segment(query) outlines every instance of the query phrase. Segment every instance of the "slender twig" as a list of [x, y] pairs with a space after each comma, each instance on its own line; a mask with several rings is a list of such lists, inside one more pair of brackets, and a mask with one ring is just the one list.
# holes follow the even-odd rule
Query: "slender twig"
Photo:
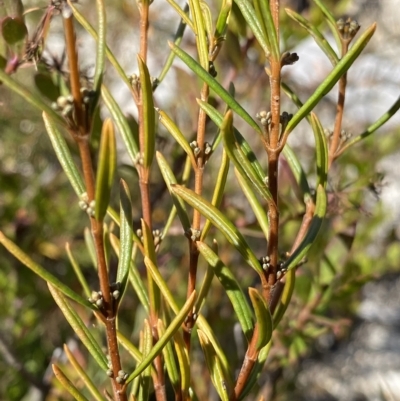
[[[82, 101], [79, 70], [74, 27], [72, 13], [69, 12], [66, 5], [63, 14], [65, 38], [70, 72], [70, 83], [72, 95], [74, 99], [75, 123], [76, 127], [70, 128], [70, 133], [77, 143], [79, 148], [85, 184], [89, 203], [95, 199], [95, 180], [92, 160], [89, 143], [89, 133], [90, 129], [84, 115]], [[123, 384], [117, 382], [118, 373], [121, 369], [121, 365], [116, 330], [116, 311], [114, 307], [114, 303], [111, 297], [107, 265], [104, 248], [103, 222], [98, 220], [93, 216], [90, 217], [91, 228], [95, 246], [99, 281], [103, 299], [103, 305], [100, 311], [106, 318], [101, 320], [105, 323], [108, 352], [110, 357], [113, 374], [112, 380], [112, 384], [115, 400], [120, 401], [127, 401], [126, 389]]]
[[[271, 93], [270, 97], [271, 109], [271, 124], [269, 132], [269, 140], [266, 149], [268, 156], [268, 186], [274, 202], [269, 202], [268, 207], [268, 212], [270, 227], [269, 238], [267, 252], [270, 259], [270, 268], [266, 271], [267, 281], [267, 288], [264, 287], [264, 296], [269, 304], [271, 295], [271, 289], [275, 283], [278, 265], [278, 259], [279, 255], [278, 250], [279, 220], [278, 197], [278, 170], [279, 156], [281, 151], [280, 136], [280, 132], [281, 84], [281, 63], [280, 56], [276, 57], [271, 54], [270, 59], [271, 72], [269, 76]], [[273, 17], [277, 38], [279, 38], [279, 16], [280, 0], [275, 0], [270, 3], [271, 13]]]

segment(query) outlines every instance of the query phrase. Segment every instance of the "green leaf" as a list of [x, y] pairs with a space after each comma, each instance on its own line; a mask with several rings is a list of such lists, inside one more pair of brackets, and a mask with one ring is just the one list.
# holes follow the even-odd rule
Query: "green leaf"
[[37, 88], [42, 95], [46, 97], [50, 100], [55, 102], [60, 95], [60, 90], [59, 86], [55, 84], [51, 76], [48, 72], [39, 72], [34, 75], [34, 81]]
[[70, 262], [79, 281], [81, 285], [84, 290], [86, 297], [89, 298], [91, 294], [91, 292], [87, 282], [82, 272], [82, 270], [79, 264], [78, 264], [71, 251], [69, 242], [68, 244], [67, 242], [65, 246], [67, 254], [67, 255]]
[[55, 375], [58, 380], [67, 391], [78, 401], [88, 401], [86, 397], [79, 392], [79, 391], [58, 366], [54, 364], [52, 364], [52, 368]]
[[85, 186], [81, 174], [78, 170], [73, 160], [72, 156], [65, 140], [53, 123], [47, 114], [44, 112], [42, 115], [45, 125], [46, 130], [48, 134], [57, 157], [73, 188], [78, 197], [81, 199], [83, 194], [85, 193]]
[[157, 286], [161, 292], [164, 297], [167, 304], [172, 310], [175, 314], [179, 314], [179, 309], [170, 290], [169, 289], [165, 281], [162, 277], [159, 271], [154, 263], [145, 255], [144, 262]]
[[214, 37], [217, 42], [225, 38], [225, 35], [228, 27], [228, 23], [232, 8], [232, 0], [223, 0], [222, 2], [220, 11], [217, 20], [215, 28]]
[[320, 184], [317, 189], [317, 193], [315, 211], [308, 231], [304, 238], [298, 247], [284, 263], [283, 268], [289, 270], [296, 267], [301, 260], [305, 257], [309, 249], [315, 240], [324, 219], [326, 213], [327, 205], [327, 201], [325, 189]]
[[121, 221], [120, 226], [120, 247], [116, 281], [121, 283], [121, 296], [125, 290], [132, 258], [133, 240], [132, 217], [132, 207], [129, 189], [125, 181], [121, 179], [120, 186], [120, 217]]
[[337, 28], [336, 21], [334, 16], [325, 5], [322, 1], [318, 0], [313, 0], [315, 4], [319, 7], [323, 14], [331, 30], [337, 44], [338, 49], [341, 49], [342, 43], [341, 44], [341, 39]]
[[227, 217], [214, 206], [191, 190], [178, 185], [172, 186], [172, 191], [197, 210], [205, 217], [211, 221], [213, 225], [221, 231], [229, 242], [239, 251], [248, 264], [260, 274], [263, 274], [263, 271], [258, 260], [245, 240], [239, 231]]
[[[142, 219], [141, 221], [142, 225], [143, 240], [145, 252], [145, 263], [147, 268], [146, 259], [149, 259], [156, 270], [157, 270], [157, 260], [155, 251], [154, 240], [153, 235], [148, 226], [146, 222]], [[160, 309], [160, 296], [159, 289], [155, 286], [153, 281], [150, 275], [148, 275], [148, 292], [150, 304], [150, 310], [158, 313]]]
[[181, 384], [182, 396], [183, 399], [188, 399], [188, 395], [190, 384], [191, 377], [190, 372], [190, 363], [187, 349], [184, 342], [183, 338], [180, 332], [176, 332], [174, 338], [174, 344], [179, 366], [179, 371]]
[[195, 167], [196, 165], [196, 161], [194, 157], [193, 149], [190, 146], [187, 139], [168, 115], [163, 111], [158, 109], [157, 111], [159, 115], [159, 120], [178, 143], [188, 156], [192, 162], [192, 166]]
[[[180, 372], [177, 365], [171, 341], [169, 341], [166, 345], [163, 350], [163, 355], [166, 368], [168, 375], [170, 381], [175, 393], [179, 393], [181, 385], [180, 387], [181, 382], [180, 377]], [[163, 322], [159, 318], [157, 326], [157, 331], [160, 339], [165, 333], [165, 327]]]
[[181, 18], [185, 24], [189, 26], [193, 33], [194, 31], [195, 33], [195, 28], [193, 23], [192, 21], [185, 10], [184, 10], [173, 0], [167, 0], [167, 1], [175, 10]]
[[299, 199], [302, 201], [310, 198], [311, 196], [310, 190], [306, 175], [296, 155], [288, 144], [286, 144], [283, 150], [283, 154], [285, 158], [288, 163], [303, 196], [303, 199]]
[[186, 209], [184, 202], [177, 196], [173, 193], [171, 189], [171, 185], [178, 183], [174, 175], [172, 170], [169, 166], [167, 162], [160, 152], [157, 152], [156, 155], [157, 161], [162, 175], [166, 184], [171, 195], [175, 206], [180, 220], [185, 233], [190, 231], [191, 225]]
[[228, 104], [231, 109], [241, 117], [254, 129], [261, 134], [261, 130], [257, 124], [252, 118], [234, 98], [229, 92], [225, 90], [221, 84], [219, 83], [203, 68], [189, 55], [180, 48], [173, 43], [169, 43], [172, 50], [185, 64], [217, 94], [224, 102]]
[[48, 283], [50, 283], [56, 288], [67, 296], [81, 305], [89, 308], [96, 311], [98, 309], [81, 296], [76, 293], [54, 276], [41, 266], [37, 264], [27, 255], [14, 243], [0, 232], [0, 243], [17, 259], [24, 265]]
[[14, 17], [6, 16], [1, 22], [1, 32], [4, 39], [7, 44], [12, 45], [24, 40], [28, 32], [25, 23], [21, 17]]
[[203, 350], [204, 355], [206, 360], [208, 371], [210, 375], [215, 388], [221, 400], [225, 401], [229, 401], [229, 390], [227, 385], [227, 381], [224, 376], [223, 371], [219, 362], [218, 357], [215, 352], [212, 345], [208, 340], [207, 336], [201, 330], [197, 330], [198, 335], [200, 344]]
[[260, 16], [259, 18], [264, 28], [265, 37], [272, 56], [275, 60], [279, 60], [280, 58], [279, 42], [276, 34], [276, 30], [272, 16], [270, 6], [270, 1], [256, 0], [254, 2], [255, 8], [259, 10], [258, 16], [259, 14]]
[[83, 321], [74, 309], [68, 302], [66, 298], [54, 287], [48, 283], [48, 286], [53, 297], [59, 307], [70, 325], [79, 338], [96, 361], [102, 370], [106, 371], [108, 369], [107, 364], [107, 359], [100, 346], [96, 341], [93, 336], [88, 329]]
[[296, 273], [296, 269], [291, 269], [286, 273], [285, 278], [284, 288], [281, 297], [277, 306], [274, 313], [273, 320], [273, 325], [274, 329], [276, 328], [284, 315], [290, 303], [293, 292], [295, 285]]
[[66, 344], [64, 344], [64, 351], [69, 361], [74, 368], [77, 373], [78, 373], [79, 379], [83, 381], [83, 382], [90, 392], [95, 400], [100, 401], [104, 401], [104, 399], [101, 395], [97, 387], [86, 372], [78, 362], [75, 357]]
[[344, 56], [320, 85], [313, 94], [294, 115], [287, 125], [285, 135], [289, 134], [298, 124], [315, 106], [325, 95], [327, 95], [340, 78], [351, 66], [368, 43], [375, 31], [376, 27], [376, 22], [369, 27], [351, 48], [348, 53]]
[[190, 11], [192, 15], [194, 26], [194, 32], [196, 40], [197, 51], [199, 58], [201, 66], [208, 72], [209, 64], [208, 51], [206, 31], [203, 15], [201, 7], [201, 0], [188, 0]]
[[116, 165], [116, 158], [117, 156], [115, 135], [113, 125], [111, 120], [109, 118], [104, 121], [102, 129], [101, 138], [98, 161], [98, 167], [96, 181], [95, 208], [95, 216], [98, 221], [102, 221], [107, 211], [107, 208], [109, 203]]
[[328, 172], [328, 146], [324, 132], [321, 124], [318, 118], [315, 113], [311, 113], [311, 124], [312, 126], [316, 144], [316, 161], [317, 167], [318, 185], [322, 185], [325, 189], [326, 188]]
[[265, 182], [261, 178], [257, 170], [254, 169], [247, 156], [239, 145], [233, 131], [233, 116], [231, 111], [228, 111], [224, 119], [221, 129], [224, 141], [224, 146], [230, 159], [231, 159], [240, 175], [251, 182], [260, 194], [268, 203], [273, 202], [272, 194], [270, 192]]
[[[222, 158], [218, 175], [216, 183], [214, 189], [213, 197], [211, 203], [211, 204], [217, 208], [219, 208], [221, 204], [223, 197], [226, 183], [229, 170], [229, 158], [228, 158], [225, 150], [223, 150]], [[203, 241], [206, 237], [211, 226], [211, 222], [207, 219], [201, 233], [200, 240]]]
[[400, 108], [400, 96], [386, 113], [385, 113], [374, 123], [368, 127], [366, 131], [351, 140], [339, 149], [339, 154], [341, 154], [350, 147], [361, 141], [361, 140], [366, 138], [372, 134], [376, 131], [390, 119]]
[[126, 382], [127, 383], [131, 382], [134, 378], [143, 372], [152, 362], [156, 357], [159, 354], [175, 333], [175, 332], [179, 330], [181, 326], [188, 314], [191, 310], [195, 302], [196, 298], [196, 291], [194, 291], [187, 300], [184, 305], [168, 327], [165, 332], [164, 336], [160, 338], [157, 342], [153, 347], [150, 352], [137, 367], [134, 372], [130, 374]]
[[317, 44], [326, 55], [329, 59], [333, 66], [334, 66], [339, 62], [339, 58], [329, 43], [321, 33], [316, 26], [312, 24], [300, 15], [294, 11], [288, 8], [285, 8], [286, 13], [301, 26], [312, 36]]
[[[194, 310], [196, 311], [197, 315], [206, 301], [214, 276], [214, 272], [209, 263], [203, 277], [198, 296]], [[215, 241], [214, 239], [214, 243], [216, 243]]]
[[269, 236], [269, 228], [268, 217], [264, 207], [260, 203], [257, 198], [252, 188], [249, 184], [249, 181], [244, 178], [243, 176], [238, 173], [237, 169], [235, 169], [235, 175], [238, 181], [240, 186], [243, 193], [246, 197], [255, 216], [266, 239], [268, 240]]
[[90, 229], [86, 227], [84, 230], [84, 238], [86, 247], [91, 260], [94, 268], [95, 267], [97, 270], [97, 258], [96, 253], [95, 246], [92, 234]]
[[143, 166], [148, 169], [151, 165], [154, 156], [155, 146], [155, 114], [152, 90], [152, 86], [148, 69], [142, 58], [138, 55], [138, 60], [141, 88], [141, 99], [143, 110], [143, 116], [144, 120], [142, 121], [144, 138], [144, 159]]
[[45, 113], [55, 122], [65, 127], [66, 123], [64, 119], [53, 110], [49, 105], [42, 101], [40, 97], [33, 94], [21, 84], [13, 80], [10, 76], [0, 69], [0, 80], [9, 88], [14, 92], [23, 98], [34, 107], [40, 111]]
[[[188, 16], [189, 8], [187, 2], [183, 11], [173, 0], [167, 0], [171, 5], [171, 3], [175, 4], [182, 13], [185, 19], [182, 18], [179, 25], [174, 38], [174, 45], [179, 46], [181, 42], [186, 28], [186, 24], [190, 26], [190, 27], [194, 32], [194, 27], [191, 21]], [[175, 58], [175, 54], [171, 50], [165, 63], [156, 81], [157, 86], [162, 82], [170, 69], [172, 65]]]
[[253, 314], [247, 302], [245, 295], [236, 279], [229, 268], [225, 266], [218, 256], [203, 242], [198, 241], [197, 246], [199, 251], [213, 269], [215, 274], [224, 288], [231, 302], [240, 324], [247, 340], [250, 341], [254, 329]]
[[[153, 340], [152, 329], [147, 319], [144, 320], [143, 337], [143, 343], [142, 347], [143, 349], [142, 353], [143, 357], [142, 356], [142, 361], [149, 355], [152, 349], [153, 344]], [[151, 364], [149, 364], [147, 368], [142, 371], [141, 377], [140, 390], [138, 398], [138, 401], [148, 401], [149, 397], [150, 376], [151, 372]]]
[[264, 52], [266, 57], [270, 54], [270, 49], [268, 45], [267, 39], [263, 31], [262, 26], [259, 20], [257, 19], [255, 11], [251, 4], [248, 0], [235, 0], [235, 1], [248, 25], [252, 31], [257, 40]]
[[265, 303], [261, 296], [255, 288], [249, 288], [249, 295], [255, 312], [256, 320], [256, 324], [258, 328], [258, 335], [255, 346], [256, 350], [259, 351], [266, 345], [271, 341], [273, 327], [271, 315], [269, 309]]
[[102, 84], [101, 90], [103, 99], [115, 123], [122, 138], [128, 153], [134, 165], [137, 161], [137, 156], [139, 152], [139, 147], [135, 136], [132, 131], [130, 127], [127, 119], [124, 115], [118, 104], [112, 96], [108, 89]]

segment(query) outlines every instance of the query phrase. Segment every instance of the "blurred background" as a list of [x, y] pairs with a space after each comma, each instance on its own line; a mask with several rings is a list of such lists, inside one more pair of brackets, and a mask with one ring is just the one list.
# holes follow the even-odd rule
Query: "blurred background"
[[[329, 176], [329, 213], [318, 242], [313, 248], [306, 264], [299, 269], [293, 301], [274, 338], [274, 345], [255, 392], [247, 399], [284, 400], [347, 401], [400, 400], [400, 279], [398, 274], [400, 257], [400, 145], [399, 116], [395, 117], [371, 137], [350, 149], [337, 160]], [[77, 291], [81, 291], [65, 251], [66, 242], [94, 289], [97, 278], [85, 241], [87, 222], [78, 206], [78, 202], [54, 154], [39, 113], [2, 85], [0, 91], [0, 229], [35, 260]], [[67, 343], [102, 387], [107, 381], [88, 358], [49, 294], [45, 284], [0, 247], [0, 400], [69, 400], [55, 382], [50, 369], [52, 361], [63, 362], [62, 344]], [[361, 133], [390, 107], [399, 95], [400, 81], [398, 3], [394, 0], [327, 1], [326, 4], [337, 18], [351, 16], [361, 24], [361, 32], [374, 21], [379, 22], [376, 34], [348, 75], [348, 89], [343, 127], [354, 135]], [[234, 81], [237, 97], [252, 116], [268, 107], [269, 88], [261, 51], [245, 31], [240, 16], [236, 11], [221, 54], [215, 63], [219, 81], [226, 87]], [[284, 79], [304, 102], [331, 70], [329, 61], [304, 30], [288, 17], [282, 8], [282, 50], [298, 53], [300, 59], [294, 66], [284, 67]], [[200, 84], [182, 64], [176, 61], [172, 70], [155, 92], [156, 104], [174, 117], [189, 140], [194, 137]], [[69, 75], [65, 61], [61, 16], [54, 16], [41, 63], [21, 66], [13, 77], [52, 102], [59, 95], [52, 80], [53, 74]], [[108, 23], [107, 42], [128, 75], [137, 72], [136, 55], [138, 50], [137, 7], [133, 0], [106, 2]], [[204, 312], [224, 347], [233, 366], [239, 366], [244, 350], [230, 303], [219, 284], [215, 281]], [[167, 40], [173, 40], [179, 21], [166, 2], [155, 0], [151, 8], [149, 69], [152, 76], [159, 74], [168, 54]], [[177, 221], [159, 250], [162, 273], [177, 296], [185, 297], [187, 250]], [[265, 248], [251, 211], [232, 174], [223, 203], [224, 210], [246, 236], [259, 257]], [[281, 253], [289, 250], [303, 212], [303, 206], [293, 193], [288, 165], [283, 159], [280, 165], [282, 222]], [[312, 183], [315, 175], [313, 134], [307, 124], [301, 124], [289, 139]], [[132, 290], [125, 298], [120, 322], [121, 330], [136, 339], [144, 314]], [[153, 203], [155, 224], [162, 230], [171, 202], [156, 167], [153, 174]], [[80, 64], [83, 79], [90, 86], [94, 65], [94, 41], [77, 25]], [[195, 344], [193, 354], [194, 384], [201, 400], [217, 400], [212, 388], [202, 387], [207, 380], [200, 348]], [[135, 116], [135, 107], [128, 91], [108, 64], [106, 83], [126, 113]], [[241, 265], [240, 259], [215, 231], [220, 244], [220, 255], [227, 265], [234, 266], [243, 286], [254, 285], [255, 276]], [[318, 26], [328, 39], [332, 38], [322, 16], [312, 1], [282, 1]], [[180, 174], [185, 159], [163, 128], [159, 127], [157, 146]], [[333, 129], [337, 93], [334, 88], [315, 110], [325, 128]], [[138, 204], [137, 177], [121, 142], [118, 172], [130, 185], [133, 198]], [[48, 4], [45, 0], [24, 2], [28, 31], [31, 38]], [[207, 165], [206, 196], [211, 194], [219, 161], [217, 152]], [[238, 127], [250, 143], [264, 167], [266, 160], [251, 131], [238, 123]], [[79, 0], [78, 7], [95, 24], [94, 2]], [[182, 45], [189, 52], [195, 51], [194, 37], [187, 30]], [[283, 109], [293, 113], [297, 108], [285, 97]], [[217, 130], [210, 122], [207, 134], [210, 143]], [[140, 206], [135, 211], [136, 223], [140, 217]], [[75, 146], [70, 140], [70, 147], [77, 158]], [[98, 137], [92, 137], [95, 152]], [[127, 356], [126, 365], [133, 365]]]

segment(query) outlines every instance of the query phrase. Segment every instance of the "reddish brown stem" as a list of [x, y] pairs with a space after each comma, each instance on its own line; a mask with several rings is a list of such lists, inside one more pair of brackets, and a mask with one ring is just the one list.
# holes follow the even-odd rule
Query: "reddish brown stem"
[[[339, 79], [339, 86], [338, 99], [336, 109], [336, 115], [334, 129], [331, 142], [329, 148], [328, 167], [329, 169], [337, 155], [341, 140], [341, 133], [343, 116], [344, 112], [345, 98], [347, 82], [347, 72]], [[342, 58], [348, 51], [348, 46], [350, 41], [346, 40], [342, 40]]]

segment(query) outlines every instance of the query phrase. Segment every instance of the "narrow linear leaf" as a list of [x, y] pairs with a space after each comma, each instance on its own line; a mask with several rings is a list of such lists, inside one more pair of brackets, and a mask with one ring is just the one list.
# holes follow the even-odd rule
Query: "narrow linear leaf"
[[[150, 378], [151, 370], [151, 364], [149, 364], [147, 368], [143, 370], [141, 376], [140, 391], [138, 401], [148, 401], [149, 397]], [[143, 349], [142, 353], [144, 360], [150, 353], [152, 348], [153, 342], [152, 329], [147, 319], [144, 320], [143, 337]]]
[[183, 398], [184, 400], [186, 395], [188, 395], [190, 384], [191, 375], [190, 374], [190, 363], [188, 353], [182, 336], [180, 332], [176, 332], [174, 336], [174, 344], [179, 366], [180, 379], [181, 383], [181, 387]]
[[64, 119], [59, 115], [47, 104], [41, 100], [41, 98], [33, 94], [26, 88], [21, 84], [14, 80], [0, 68], [0, 80], [10, 89], [17, 94], [23, 98], [34, 107], [40, 111], [45, 113], [55, 122], [65, 127], [66, 123]]
[[[97, 42], [99, 41], [98, 34], [96, 31], [86, 18], [78, 10], [71, 1], [72, 0], [67, 0], [69, 5], [71, 8], [76, 19], [83, 27], [95, 40]], [[132, 88], [128, 78], [123, 69], [107, 45], [105, 43], [105, 51], [106, 55], [110, 62], [114, 67], [117, 72], [129, 89], [132, 90]]]
[[120, 186], [120, 217], [121, 221], [120, 228], [120, 247], [116, 281], [121, 283], [121, 296], [125, 290], [132, 258], [133, 240], [132, 217], [132, 207], [129, 189], [125, 181], [121, 179]]
[[157, 286], [161, 292], [164, 297], [166, 302], [175, 314], [179, 314], [179, 309], [170, 290], [169, 289], [165, 281], [162, 277], [159, 271], [156, 266], [151, 260], [151, 259], [146, 256], [145, 255], [144, 262]]
[[322, 1], [318, 0], [313, 0], [315, 4], [319, 7], [323, 14], [335, 38], [335, 40], [337, 44], [338, 49], [341, 49], [341, 41], [339, 33], [337, 27], [335, 18]]
[[[133, 345], [121, 332], [117, 331], [117, 335], [118, 341], [124, 348], [133, 358], [137, 363], [141, 362], [143, 358], [142, 352], [140, 352], [138, 348]], [[157, 374], [155, 369], [154, 366], [151, 366], [151, 375], [153, 376], [153, 380], [157, 380]]]
[[74, 331], [93, 357], [101, 368], [105, 371], [108, 369], [107, 364], [107, 359], [105, 355], [102, 351], [101, 347], [96, 341], [82, 320], [74, 309], [70, 305], [64, 296], [54, 287], [50, 284], [48, 284], [51, 293], [55, 301], [61, 310], [65, 317], [68, 322], [71, 326]]
[[194, 31], [195, 33], [195, 28], [193, 23], [189, 16], [188, 16], [186, 10], [185, 12], [186, 6], [185, 9], [183, 9], [173, 0], [167, 0], [167, 1], [175, 10], [184, 22], [185, 24], [189, 26], [193, 33]]
[[66, 243], [65, 247], [67, 254], [69, 260], [80, 283], [82, 287], [84, 290], [86, 297], [89, 298], [91, 294], [91, 292], [87, 282], [82, 272], [82, 270], [80, 266], [74, 257], [71, 251], [69, 243]]
[[128, 153], [133, 163], [135, 164], [137, 160], [137, 156], [139, 152], [139, 147], [134, 134], [133, 134], [126, 117], [123, 113], [118, 104], [112, 96], [106, 86], [102, 85], [101, 89], [102, 97], [115, 123], [122, 138]]
[[214, 272], [212, 267], [208, 263], [207, 268], [204, 277], [203, 277], [198, 296], [195, 306], [195, 310], [197, 314], [200, 312], [203, 305], [206, 299], [214, 277]]
[[[226, 183], [229, 170], [229, 159], [227, 155], [225, 149], [223, 152], [219, 171], [216, 183], [215, 184], [213, 196], [211, 204], [217, 208], [219, 208], [222, 201]], [[208, 220], [204, 223], [204, 227], [201, 233], [200, 241], [203, 241], [206, 237], [208, 233], [212, 223]]]
[[270, 53], [270, 49], [268, 45], [267, 40], [262, 29], [260, 21], [257, 19], [255, 11], [251, 4], [248, 0], [235, 0], [235, 1], [248, 25], [252, 31], [257, 40], [264, 52], [267, 57]]
[[217, 339], [212, 329], [207, 321], [203, 315], [199, 315], [197, 321], [198, 328], [203, 331], [206, 335], [208, 339], [212, 344], [221, 364], [221, 366], [224, 372], [224, 377], [228, 379], [231, 383], [233, 380], [231, 374], [231, 365], [229, 364], [220, 344]]
[[144, 120], [142, 120], [144, 137], [144, 168], [150, 168], [154, 156], [155, 148], [155, 112], [153, 99], [152, 86], [148, 69], [142, 58], [138, 55], [137, 55], [140, 76], [141, 92], [141, 99], [143, 110], [143, 116]]
[[52, 367], [53, 371], [55, 375], [58, 380], [67, 391], [78, 401], [88, 401], [86, 397], [79, 392], [79, 391], [67, 377], [63, 372], [57, 365], [53, 364]]
[[318, 118], [315, 113], [311, 113], [311, 123], [315, 139], [316, 147], [316, 160], [318, 181], [318, 185], [322, 185], [325, 189], [326, 188], [328, 172], [328, 146], [325, 134], [322, 126]]
[[255, 346], [257, 351], [259, 351], [266, 345], [270, 342], [272, 335], [273, 328], [272, 319], [269, 309], [265, 303], [261, 296], [255, 288], [249, 288], [249, 294], [255, 313], [256, 319], [256, 323], [258, 327], [258, 337]]
[[171, 185], [178, 183], [174, 175], [172, 170], [169, 166], [167, 162], [160, 152], [156, 152], [156, 157], [160, 170], [166, 184], [171, 195], [175, 206], [180, 220], [185, 233], [190, 231], [191, 225], [187, 211], [184, 202], [177, 196], [173, 193], [171, 189]]
[[351, 66], [368, 43], [376, 29], [376, 22], [369, 27], [351, 48], [347, 54], [343, 57], [332, 71], [319, 86], [311, 97], [306, 101], [289, 122], [286, 128], [286, 135], [291, 132], [298, 124], [315, 106], [333, 87], [340, 78]]
[[206, 361], [207, 366], [213, 383], [216, 390], [221, 400], [225, 401], [229, 401], [229, 395], [228, 390], [224, 376], [221, 368], [218, 363], [218, 358], [214, 350], [212, 344], [208, 340], [207, 336], [199, 329], [197, 332], [199, 339], [200, 344], [202, 348]]
[[376, 131], [390, 119], [400, 108], [400, 96], [386, 113], [385, 113], [374, 123], [368, 127], [366, 131], [351, 140], [344, 146], [339, 150], [339, 155], [341, 154], [350, 147], [361, 141], [361, 140], [366, 138], [372, 134]]
[[214, 37], [216, 41], [220, 40], [225, 37], [226, 32], [232, 8], [232, 0], [223, 0], [222, 2], [220, 11], [218, 15], [217, 21], [215, 27]]
[[209, 64], [208, 51], [206, 31], [203, 15], [201, 7], [201, 0], [188, 0], [190, 10], [193, 20], [194, 32], [196, 39], [197, 52], [199, 57], [200, 65], [208, 72]]
[[[181, 20], [175, 35], [174, 38], [174, 45], [179, 46], [181, 42], [187, 25], [191, 28], [194, 33], [194, 27], [188, 16], [189, 8], [187, 2], [183, 11], [178, 5], [177, 7], [182, 11], [184, 16]], [[171, 50], [165, 63], [163, 68], [159, 75], [157, 81], [156, 79], [157, 86], [162, 82], [170, 69], [176, 56]], [[166, 0], [171, 2], [177, 4], [172, 0]]]
[[243, 176], [238, 173], [237, 169], [235, 169], [235, 175], [243, 192], [246, 197], [255, 216], [266, 239], [269, 240], [269, 226], [267, 213], [265, 212], [265, 208], [261, 205], [249, 183]]
[[[141, 221], [142, 225], [143, 240], [145, 251], [145, 262], [148, 258], [157, 271], [157, 260], [155, 251], [154, 240], [153, 235], [148, 226], [146, 222], [142, 219]], [[159, 288], [155, 285], [149, 274], [148, 277], [148, 291], [150, 306], [150, 310], [158, 314], [160, 310], [161, 305], [160, 294]]]
[[224, 146], [230, 159], [231, 159], [239, 173], [244, 178], [250, 181], [265, 200], [270, 203], [273, 202], [273, 197], [264, 181], [260, 177], [258, 173], [249, 161], [246, 155], [238, 144], [233, 132], [233, 116], [231, 111], [228, 111], [224, 119], [221, 129], [224, 141]]
[[199, 241], [197, 245], [199, 251], [213, 269], [215, 274], [224, 288], [229, 298], [247, 340], [250, 341], [254, 329], [253, 314], [249, 306], [245, 296], [238, 282], [229, 268], [225, 266], [218, 256], [213, 251], [213, 250], [204, 243]]
[[226, 238], [241, 254], [248, 264], [260, 274], [264, 274], [259, 262], [249, 246], [246, 242], [242, 235], [228, 218], [214, 206], [191, 190], [178, 185], [172, 185], [172, 191], [197, 210], [205, 217], [210, 220], [212, 224], [222, 232]]
[[279, 42], [276, 34], [276, 30], [275, 26], [271, 12], [270, 5], [270, 1], [255, 0], [255, 7], [258, 3], [258, 7], [261, 13], [262, 22], [265, 26], [266, 38], [272, 57], [276, 60], [280, 60], [280, 55]]
[[84, 237], [86, 248], [90, 257], [90, 259], [94, 268], [97, 269], [97, 259], [94, 241], [93, 238], [91, 231], [88, 227], [85, 227], [84, 232]]
[[101, 395], [97, 387], [90, 378], [88, 374], [86, 372], [78, 362], [75, 357], [66, 344], [64, 344], [64, 351], [69, 361], [74, 368], [78, 375], [90, 392], [95, 400], [100, 401], [104, 401], [104, 399]]
[[164, 336], [160, 338], [151, 350], [151, 351], [143, 360], [135, 370], [131, 373], [126, 382], [127, 383], [131, 382], [134, 378], [143, 372], [152, 362], [155, 358], [162, 350], [175, 333], [175, 332], [179, 330], [182, 324], [195, 303], [196, 297], [196, 291], [194, 291], [187, 300], [184, 305], [180, 311], [173, 320], [166, 330]]
[[95, 208], [95, 216], [98, 221], [102, 221], [107, 211], [107, 208], [109, 203], [116, 165], [116, 159], [117, 155], [116, 146], [115, 133], [111, 119], [106, 119], [103, 124], [99, 151], [98, 166], [96, 181]]
[[283, 150], [283, 154], [285, 158], [288, 163], [303, 196], [301, 200], [305, 200], [311, 197], [311, 194], [309, 186], [306, 175], [296, 155], [290, 146], [286, 144]]
[[[163, 355], [169, 379], [171, 383], [175, 393], [179, 392], [181, 387], [180, 372], [177, 365], [171, 341], [169, 341], [163, 350]], [[158, 336], [161, 337], [165, 334], [165, 327], [161, 319], [158, 320], [157, 328]]]
[[185, 152], [190, 159], [194, 168], [196, 165], [196, 161], [194, 157], [193, 149], [190, 146], [187, 139], [172, 120], [166, 113], [161, 110], [157, 110], [159, 116], [159, 120], [161, 123], [168, 131], [178, 143]]
[[76, 293], [54, 276], [41, 266], [36, 263], [27, 255], [14, 243], [9, 239], [0, 231], [0, 243], [17, 259], [24, 265], [48, 283], [50, 283], [56, 288], [67, 296], [81, 305], [89, 308], [95, 311], [98, 309], [90, 303], [80, 295]]
[[306, 255], [308, 251], [312, 245], [318, 233], [321, 226], [326, 213], [327, 205], [327, 199], [325, 190], [322, 185], [319, 185], [317, 189], [316, 204], [314, 215], [311, 222], [309, 229], [303, 240], [299, 246], [285, 262], [283, 268], [289, 270], [297, 266], [297, 265]]
[[278, 304], [274, 313], [273, 320], [273, 325], [274, 329], [276, 328], [284, 315], [290, 303], [291, 298], [294, 290], [295, 285], [296, 271], [295, 269], [290, 269], [285, 276], [285, 282], [284, 287], [281, 298]]
[[334, 66], [339, 62], [339, 58], [329, 43], [321, 33], [316, 26], [313, 25], [299, 14], [288, 8], [284, 8], [289, 17], [295, 21], [307, 31], [314, 39], [317, 44], [326, 55], [329, 59], [333, 66]]
[[234, 98], [228, 91], [223, 88], [221, 84], [217, 82], [215, 78], [214, 78], [203, 68], [189, 55], [184, 51], [173, 43], [169, 42], [169, 44], [172, 50], [185, 64], [217, 94], [224, 102], [228, 104], [230, 108], [252, 127], [257, 132], [261, 133], [261, 129], [248, 113], [244, 109]]
[[42, 114], [45, 125], [45, 127], [51, 141], [53, 148], [60, 163], [77, 196], [80, 198], [85, 191], [85, 188], [82, 177], [79, 171], [74, 162], [65, 140], [46, 113]]

